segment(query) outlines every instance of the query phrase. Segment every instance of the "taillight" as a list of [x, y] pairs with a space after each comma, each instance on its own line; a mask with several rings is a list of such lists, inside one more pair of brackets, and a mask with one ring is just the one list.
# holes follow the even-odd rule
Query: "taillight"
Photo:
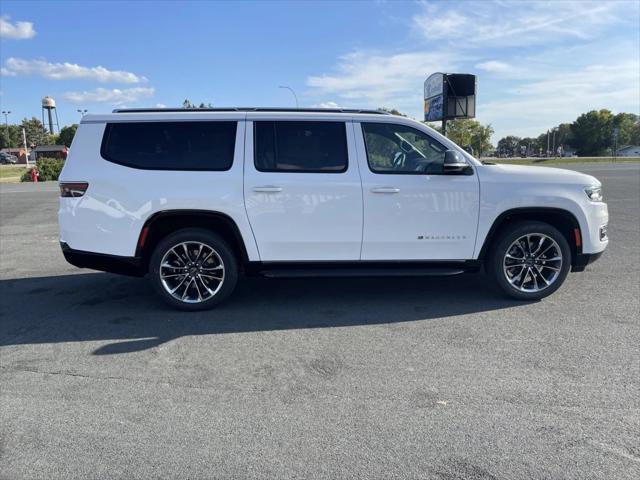
[[59, 182], [60, 194], [61, 197], [82, 197], [85, 193], [87, 189], [89, 184], [86, 182]]

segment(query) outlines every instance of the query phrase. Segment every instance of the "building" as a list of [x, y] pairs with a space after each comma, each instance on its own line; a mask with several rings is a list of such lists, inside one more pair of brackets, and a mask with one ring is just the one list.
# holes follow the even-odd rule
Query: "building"
[[616, 156], [631, 157], [640, 157], [640, 146], [636, 145], [628, 145], [630, 146], [625, 146], [617, 150], [616, 155]]
[[66, 159], [68, 152], [68, 148], [64, 145], [43, 145], [37, 147], [33, 150], [33, 154], [31, 158], [37, 160], [41, 158], [49, 158]]
[[18, 161], [17, 159], [18, 164], [26, 164], [27, 154], [27, 153], [24, 148], [2, 148], [0, 151], [4, 153], [6, 153], [17, 156]]

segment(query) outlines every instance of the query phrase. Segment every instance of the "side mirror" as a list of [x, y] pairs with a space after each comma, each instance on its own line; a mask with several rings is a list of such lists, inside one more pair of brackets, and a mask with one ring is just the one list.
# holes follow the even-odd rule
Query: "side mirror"
[[460, 153], [454, 150], [447, 150], [445, 153], [443, 168], [443, 172], [446, 174], [466, 174], [470, 170], [469, 165], [464, 158]]

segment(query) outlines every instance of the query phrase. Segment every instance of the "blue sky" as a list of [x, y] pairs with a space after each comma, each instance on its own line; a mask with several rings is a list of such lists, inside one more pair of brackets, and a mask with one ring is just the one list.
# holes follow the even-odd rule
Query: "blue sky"
[[77, 108], [102, 113], [119, 106], [179, 106], [185, 98], [218, 106], [294, 106], [293, 95], [277, 86], [286, 84], [296, 90], [301, 106], [392, 107], [420, 120], [422, 113], [422, 84], [429, 74], [437, 71], [475, 73], [478, 77], [477, 119], [492, 123], [495, 130], [494, 142], [504, 135], [536, 135], [561, 122], [571, 121], [585, 110], [604, 108], [640, 114], [640, 3], [636, 1], [563, 1], [541, 2], [509, 1], [371, 1], [282, 2], [54, 1], [41, 2], [2, 0], [0, 31], [0, 102], [3, 110], [11, 110], [10, 121], [40, 115], [40, 98], [47, 94], [56, 98], [61, 125], [78, 121]]

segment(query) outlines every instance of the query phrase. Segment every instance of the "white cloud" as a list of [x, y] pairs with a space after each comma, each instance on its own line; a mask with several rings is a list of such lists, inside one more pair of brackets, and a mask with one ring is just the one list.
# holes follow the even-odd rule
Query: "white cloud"
[[156, 103], [155, 106], [155, 108], [167, 108], [167, 105], [162, 103]]
[[500, 2], [479, 1], [424, 3], [421, 12], [412, 17], [413, 29], [421, 36], [430, 41], [437, 40], [449, 41], [458, 47], [479, 48], [490, 45], [502, 47], [509, 46], [529, 46], [533, 44], [548, 44], [552, 39], [573, 38], [583, 39], [592, 38], [602, 31], [603, 27], [617, 21], [619, 16], [623, 15], [628, 6], [621, 2], [582, 1], [540, 2], [504, 1]]
[[85, 79], [97, 81], [103, 83], [109, 82], [122, 83], [137, 83], [146, 81], [145, 77], [138, 76], [130, 72], [109, 70], [103, 66], [87, 67], [67, 62], [61, 63], [52, 63], [45, 60], [28, 60], [11, 57], [6, 60], [3, 75], [36, 75], [48, 79], [58, 80], [79, 79]]
[[145, 98], [153, 96], [155, 92], [155, 88], [137, 87], [126, 89], [112, 89], [98, 88], [92, 91], [70, 92], [63, 94], [63, 98], [74, 103], [109, 103], [115, 105], [120, 105], [125, 102], [133, 103]]
[[475, 64], [475, 68], [486, 71], [490, 72], [499, 73], [505, 73], [509, 72], [513, 70], [511, 66], [507, 63], [495, 60], [483, 62]]
[[313, 105], [313, 108], [332, 108], [330, 109], [342, 108], [336, 102], [332, 101], [326, 101], [328, 102], [323, 102]]
[[546, 123], [546, 129], [561, 122], [571, 122], [580, 114], [590, 110], [605, 108], [615, 111], [637, 112], [640, 101], [640, 92], [638, 88], [638, 73], [640, 66], [637, 60], [624, 60], [605, 64], [592, 65], [568, 72], [564, 71], [549, 73], [542, 79], [518, 84], [504, 92], [501, 98], [487, 102], [481, 102], [477, 109], [481, 121], [493, 123], [497, 138], [507, 133], [530, 136], [541, 134], [540, 125]]
[[19, 40], [24, 39], [29, 39], [35, 36], [36, 32], [32, 22], [20, 21], [13, 23], [10, 22], [10, 16], [3, 15], [0, 19], [0, 38], [15, 39]]
[[359, 107], [370, 107], [375, 108], [385, 105], [391, 105], [399, 109], [405, 108], [409, 105], [422, 105], [422, 86], [427, 75], [432, 72], [452, 70], [456, 67], [458, 56], [448, 52], [412, 52], [392, 54], [386, 54], [364, 51], [356, 51], [341, 57], [334, 73], [308, 77], [306, 82], [315, 92], [339, 97], [345, 103], [354, 103]]

